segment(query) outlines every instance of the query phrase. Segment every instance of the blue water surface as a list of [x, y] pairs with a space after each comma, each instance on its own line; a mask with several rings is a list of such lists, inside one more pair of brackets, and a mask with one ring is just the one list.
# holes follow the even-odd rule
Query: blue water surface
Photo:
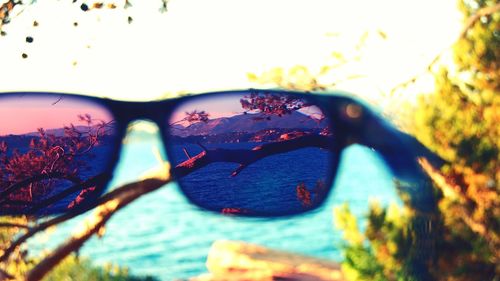
[[[184, 196], [180, 193], [176, 184], [170, 184], [151, 194], [146, 195], [115, 215], [108, 224], [104, 238], [92, 238], [80, 251], [81, 256], [88, 256], [97, 264], [111, 263], [129, 267], [132, 273], [152, 275], [162, 280], [169, 280], [192, 277], [206, 272], [205, 263], [210, 246], [215, 241], [221, 239], [239, 240], [284, 250], [340, 261], [343, 257], [339, 250], [342, 244], [342, 234], [333, 227], [333, 208], [347, 202], [358, 217], [363, 218], [367, 211], [370, 200], [377, 200], [386, 205], [392, 202], [401, 203], [396, 193], [391, 174], [381, 159], [376, 153], [365, 147], [354, 145], [347, 149], [342, 156], [342, 161], [334, 187], [323, 207], [304, 215], [286, 218], [272, 219], [257, 219], [222, 216], [201, 210], [190, 204]], [[126, 143], [112, 185], [116, 187], [124, 183], [133, 181], [146, 171], [158, 163], [152, 150], [162, 146], [156, 136], [149, 139], [137, 138], [131, 135]], [[60, 226], [53, 232], [37, 236], [29, 245], [30, 251], [37, 252], [52, 248], [63, 240], [83, 221], [85, 215]]]

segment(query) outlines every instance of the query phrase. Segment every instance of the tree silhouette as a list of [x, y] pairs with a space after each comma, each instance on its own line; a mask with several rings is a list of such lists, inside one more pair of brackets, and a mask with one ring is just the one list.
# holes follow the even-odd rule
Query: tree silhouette
[[251, 93], [240, 100], [241, 106], [245, 111], [243, 112], [256, 111], [268, 115], [272, 115], [281, 117], [285, 115], [290, 114], [295, 111], [299, 110], [305, 107], [312, 106], [307, 101], [302, 98], [284, 95], [278, 95], [267, 93]]
[[[45, 206], [35, 206], [40, 203], [47, 205], [56, 200], [50, 200], [49, 195], [55, 198], [59, 198], [58, 194], [54, 194], [54, 190], [63, 186], [62, 182], [67, 181], [79, 186], [80, 194], [66, 208], [70, 208], [78, 205], [86, 194], [95, 189], [95, 185], [85, 186], [82, 174], [94, 164], [93, 160], [96, 156], [93, 148], [108, 137], [113, 123], [100, 120], [93, 120], [91, 116], [87, 114], [78, 116], [79, 121], [86, 125], [77, 127], [72, 124], [63, 128], [63, 135], [58, 135], [46, 132], [43, 128], [38, 128], [38, 136], [31, 137], [26, 147], [22, 146], [11, 149], [5, 140], [0, 143], [0, 204], [3, 213], [25, 213], [29, 207], [34, 211]], [[27, 136], [16, 137], [19, 143], [26, 142]], [[60, 190], [61, 194], [69, 195], [67, 190]], [[76, 190], [70, 189], [74, 194]]]
[[[89, 114], [77, 116], [79, 123], [85, 126], [76, 126], [72, 124], [63, 128], [62, 135], [55, 132], [48, 132], [42, 128], [38, 129], [37, 135], [5, 136], [0, 143], [0, 208], [2, 215], [16, 213], [20, 214], [43, 215], [51, 205], [61, 204], [61, 200], [68, 199], [63, 207], [68, 210], [75, 209], [84, 201], [93, 195], [100, 175], [84, 176], [95, 163], [96, 153], [95, 148], [106, 142], [113, 128], [113, 121], [94, 120]], [[13, 227], [14, 229], [31, 230], [31, 218], [27, 221], [21, 218], [16, 221], [30, 222], [29, 224], [17, 223], [11, 224], [7, 222], [0, 227]], [[20, 255], [16, 247], [12, 247], [10, 251], [2, 247], [8, 247], [8, 243], [1, 245], [4, 257], [15, 254]], [[4, 272], [4, 276], [10, 276]]]

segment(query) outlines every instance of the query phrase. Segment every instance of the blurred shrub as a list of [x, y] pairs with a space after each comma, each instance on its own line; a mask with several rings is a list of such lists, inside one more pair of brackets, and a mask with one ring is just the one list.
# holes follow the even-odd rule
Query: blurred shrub
[[138, 277], [129, 274], [128, 269], [114, 265], [95, 266], [88, 258], [79, 258], [74, 255], [68, 257], [52, 271], [47, 276], [43, 281], [59, 281], [63, 280], [80, 281], [154, 281], [158, 279], [151, 277]]
[[[418, 102], [411, 131], [420, 141], [450, 163], [438, 171], [427, 165], [426, 169], [434, 180], [438, 203], [438, 216], [433, 227], [437, 228], [434, 247], [435, 259], [428, 265], [433, 279], [455, 281], [464, 280], [499, 280], [500, 272], [500, 116], [500, 14], [497, 1], [483, 0], [462, 0], [459, 4], [466, 18], [464, 32], [453, 47], [453, 64], [434, 69], [435, 93], [421, 96]], [[367, 229], [364, 234], [348, 235], [346, 240], [344, 269], [348, 280], [409, 280], [416, 278], [409, 264], [413, 233], [407, 226], [414, 217], [413, 211], [407, 207], [402, 208], [399, 218], [389, 214], [393, 208], [385, 209], [375, 205], [369, 211]], [[353, 232], [350, 211], [345, 207], [337, 211], [337, 226], [347, 234]], [[359, 235], [363, 235], [365, 242], [357, 242], [360, 238], [352, 239]]]
[[[153, 281], [158, 280], [152, 277], [142, 277], [131, 275], [127, 268], [109, 264], [104, 266], [98, 266], [93, 264], [89, 258], [80, 258], [75, 255], [70, 255], [45, 277], [43, 281], [61, 281], [65, 280], [78, 281]], [[22, 280], [28, 271], [36, 265], [36, 262], [44, 258], [42, 257], [28, 255], [28, 251], [20, 247], [12, 254], [10, 260], [4, 264], [0, 264], [0, 270], [5, 271], [17, 280]], [[14, 227], [2, 227], [0, 230], [0, 254], [2, 254], [4, 249], [8, 246], [14, 237], [19, 234], [20, 228]], [[0, 217], [0, 223], [20, 224], [23, 225], [27, 222], [25, 218], [18, 217], [14, 218], [10, 217]], [[4, 277], [0, 271], [0, 280], [4, 280]]]

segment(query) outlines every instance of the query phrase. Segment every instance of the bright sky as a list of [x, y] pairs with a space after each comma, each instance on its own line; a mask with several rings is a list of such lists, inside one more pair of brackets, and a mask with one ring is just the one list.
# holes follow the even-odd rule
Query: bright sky
[[[315, 69], [332, 62], [331, 53], [335, 50], [351, 51], [357, 41], [365, 31], [370, 31], [362, 60], [332, 75], [336, 78], [352, 74], [363, 74], [365, 78], [341, 84], [338, 88], [364, 95], [372, 95], [387, 91], [395, 85], [422, 71], [435, 55], [452, 43], [460, 29], [459, 15], [454, 0], [374, 0], [312, 0], [170, 0], [168, 13], [159, 13], [160, 1], [133, 1], [133, 7], [127, 10], [95, 10], [84, 13], [79, 8], [81, 2], [45, 0], [32, 5], [4, 28], [8, 35], [0, 38], [0, 91], [19, 90], [37, 90], [64, 91], [132, 100], [150, 100], [180, 91], [195, 92], [226, 89], [257, 87], [247, 81], [247, 72], [260, 73], [276, 66], [288, 67], [299, 64]], [[381, 29], [388, 36], [386, 41], [375, 34]], [[35, 39], [32, 44], [26, 43], [26, 35]], [[127, 16], [133, 16], [132, 24], [127, 23]], [[21, 57], [22, 52], [28, 54], [27, 60]], [[34, 19], [40, 24], [33, 28]]]

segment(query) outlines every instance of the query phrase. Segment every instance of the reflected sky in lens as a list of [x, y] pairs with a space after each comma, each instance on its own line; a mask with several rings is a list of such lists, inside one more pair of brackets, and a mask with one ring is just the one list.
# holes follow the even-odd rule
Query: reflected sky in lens
[[333, 143], [330, 120], [307, 95], [294, 95], [283, 92], [263, 91], [245, 93], [235, 92], [193, 97], [174, 109], [174, 113], [169, 122], [169, 160], [174, 166], [173, 171], [185, 193], [195, 203], [209, 210], [225, 213], [235, 213], [251, 215], [281, 215], [302, 212], [318, 205], [327, 193], [331, 178], [334, 157], [330, 148]]
[[103, 173], [111, 162], [116, 133], [111, 115], [105, 107], [86, 98], [37, 93], [39, 94], [16, 94], [0, 97], [0, 215], [26, 215], [43, 216], [56, 214], [84, 206], [97, 198], [103, 190], [105, 177]]
[[3, 120], [0, 124], [0, 136], [12, 134], [23, 134], [36, 132], [38, 128], [51, 129], [57, 129], [71, 124], [78, 125], [84, 125], [85, 123], [78, 120], [78, 115], [89, 114], [95, 120], [102, 120], [107, 122], [112, 119], [109, 113], [97, 104], [83, 100], [77, 100], [70, 98], [62, 98], [59, 96], [40, 96], [28, 95], [26, 96], [0, 97], [0, 120]]
[[[209, 119], [214, 119], [224, 117], [229, 117], [242, 114], [246, 111], [242, 107], [240, 100], [245, 98], [248, 94], [227, 94], [225, 95], [201, 97], [185, 103], [180, 106], [174, 111], [173, 115], [170, 119], [169, 124], [176, 124], [186, 117], [186, 112], [199, 111], [204, 111], [209, 113]], [[323, 115], [320, 109], [315, 106], [310, 106], [297, 111], [313, 118], [318, 118], [318, 116]], [[190, 125], [187, 123], [180, 123], [184, 125]]]

